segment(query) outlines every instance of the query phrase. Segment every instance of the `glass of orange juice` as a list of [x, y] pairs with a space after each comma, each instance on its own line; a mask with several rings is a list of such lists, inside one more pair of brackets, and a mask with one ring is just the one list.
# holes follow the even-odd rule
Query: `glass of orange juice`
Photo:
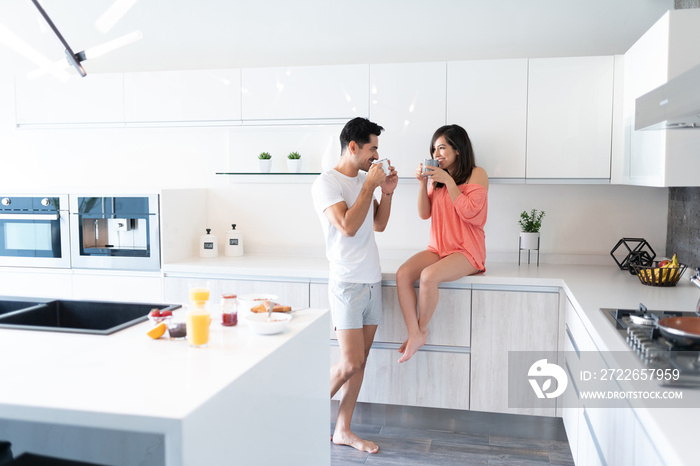
[[186, 324], [187, 338], [190, 346], [195, 347], [206, 347], [209, 342], [209, 331], [211, 320], [209, 311], [204, 307], [195, 307], [190, 308], [187, 312]]
[[190, 301], [194, 307], [202, 307], [209, 301], [210, 293], [210, 286], [209, 282], [203, 282], [189, 283], [189, 295]]

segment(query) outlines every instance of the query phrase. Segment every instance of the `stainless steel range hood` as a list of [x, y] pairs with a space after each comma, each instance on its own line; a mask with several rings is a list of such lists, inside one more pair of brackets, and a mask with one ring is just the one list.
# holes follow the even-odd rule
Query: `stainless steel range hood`
[[700, 129], [700, 65], [699, 65], [672, 79], [665, 84], [636, 99], [635, 112], [635, 130], [691, 129]]

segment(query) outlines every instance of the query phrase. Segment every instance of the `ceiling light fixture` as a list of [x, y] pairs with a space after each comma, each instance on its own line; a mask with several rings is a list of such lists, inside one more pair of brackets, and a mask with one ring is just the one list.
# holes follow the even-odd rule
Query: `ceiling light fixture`
[[43, 8], [41, 6], [37, 0], [32, 0], [32, 2], [44, 18], [51, 29], [65, 48], [66, 57], [69, 63], [70, 64], [75, 67], [79, 74], [83, 77], [85, 77], [87, 73], [80, 63], [86, 59], [84, 52], [74, 53]]
[[4, 44], [36, 65], [41, 67], [42, 74], [47, 72], [52, 74], [63, 83], [69, 79], [69, 75], [64, 70], [56, 68], [49, 59], [28, 44], [6, 27], [0, 23], [0, 43]]

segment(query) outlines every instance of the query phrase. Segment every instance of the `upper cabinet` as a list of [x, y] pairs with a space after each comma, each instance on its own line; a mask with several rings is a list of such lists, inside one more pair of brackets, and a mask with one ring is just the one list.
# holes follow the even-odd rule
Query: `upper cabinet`
[[697, 154], [700, 143], [700, 130], [634, 130], [635, 100], [641, 96], [700, 63], [700, 49], [687, 46], [700, 41], [700, 9], [670, 10], [642, 36], [624, 55], [624, 84], [623, 115], [624, 149], [620, 182], [649, 186], [700, 186], [700, 179], [697, 175], [700, 170], [700, 158]]
[[121, 74], [92, 74], [83, 78], [77, 75], [70, 75], [66, 82], [61, 82], [51, 75], [47, 75], [34, 79], [17, 76], [15, 80], [16, 110], [16, 121], [18, 125], [38, 125], [104, 123], [109, 124], [124, 123], [123, 79]]
[[124, 74], [124, 113], [127, 122], [180, 122], [195, 121], [204, 122], [233, 121], [241, 119], [241, 81], [239, 69], [226, 69], [224, 70], [202, 70], [128, 73]]
[[527, 158], [526, 177], [534, 178], [610, 179], [612, 129], [614, 56], [609, 56], [585, 57], [534, 59], [529, 60], [528, 109], [527, 134]]
[[463, 126], [470, 137], [474, 151], [477, 165], [483, 167], [490, 178], [525, 178], [527, 110], [528, 91], [527, 86], [528, 59], [512, 59], [508, 60], [482, 60], [447, 62], [447, 123]]
[[332, 66], [320, 66], [242, 69], [242, 119], [247, 120], [288, 120], [349, 119], [359, 116], [367, 117], [369, 113], [369, 65], [336, 65]]
[[386, 129], [381, 135], [379, 149], [380, 157], [389, 159], [400, 177], [413, 177], [418, 164], [425, 158], [430, 158], [429, 148], [432, 136], [436, 129], [445, 124], [446, 65], [443, 61], [434, 63], [384, 64], [370, 66], [370, 119]]

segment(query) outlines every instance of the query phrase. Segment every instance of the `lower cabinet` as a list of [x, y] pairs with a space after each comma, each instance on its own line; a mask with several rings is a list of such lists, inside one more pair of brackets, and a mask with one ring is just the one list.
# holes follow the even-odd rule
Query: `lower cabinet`
[[[459, 289], [441, 288], [439, 302], [433, 317], [430, 322], [430, 331], [426, 345], [452, 346], [468, 347], [470, 343], [471, 306], [469, 289]], [[407, 339], [406, 327], [398, 300], [397, 286], [385, 285], [382, 288], [383, 319], [375, 335], [375, 342], [402, 343]], [[328, 289], [327, 283], [311, 283], [310, 288], [310, 307], [329, 308]], [[330, 339], [336, 339], [332, 321], [331, 320]]]
[[58, 269], [54, 270], [14, 267], [9, 267], [5, 268], [0, 268], [0, 295], [5, 296], [55, 298], [69, 299], [72, 298], [72, 277], [70, 269]]
[[[395, 347], [386, 348], [372, 347], [366, 364], [363, 383], [358, 399], [361, 402], [454, 409], [469, 409], [469, 354], [431, 351], [418, 351], [409, 362], [400, 364], [397, 362], [400, 355]], [[331, 345], [331, 364], [337, 363], [339, 356], [339, 350], [337, 346]]]
[[[472, 289], [471, 365], [470, 382], [471, 394], [470, 409], [477, 411], [555, 416], [555, 400], [551, 399], [551, 406], [540, 408], [510, 408], [508, 400], [508, 381], [509, 351], [543, 351], [555, 353], [557, 349], [558, 329], [558, 305], [559, 299], [558, 288], [548, 292], [484, 290]], [[522, 392], [529, 397], [531, 388], [525, 384], [522, 388]]]
[[106, 272], [101, 273], [74, 271], [73, 278], [73, 298], [77, 299], [152, 303], [163, 303], [163, 292], [162, 277], [160, 273]]
[[[467, 289], [441, 288], [439, 303], [430, 324], [430, 331], [426, 345], [413, 356], [410, 361], [400, 364], [398, 348], [407, 337], [405, 324], [399, 304], [396, 285], [389, 284], [382, 287], [383, 319], [376, 332], [373, 346], [366, 365], [363, 385], [357, 401], [387, 404], [456, 409], [469, 409], [469, 382], [470, 360], [469, 352], [471, 316], [471, 291]], [[326, 283], [311, 283], [310, 288], [310, 307], [328, 307], [328, 287]], [[332, 322], [330, 333], [331, 343], [331, 364], [335, 364], [340, 357]]]
[[[664, 464], [633, 410], [626, 401], [620, 400], [614, 405], [603, 407], [591, 407], [587, 401], [581, 398], [576, 376], [580, 370], [589, 367], [607, 367], [572, 303], [567, 299], [563, 299], [565, 336], [559, 347], [564, 356], [562, 361], [573, 390], [567, 389], [561, 399], [561, 414], [575, 463], [580, 466], [597, 465], [627, 465], [627, 464], [656, 466]], [[587, 388], [604, 389], [593, 384]], [[583, 356], [586, 358], [585, 366], [582, 361]]]

